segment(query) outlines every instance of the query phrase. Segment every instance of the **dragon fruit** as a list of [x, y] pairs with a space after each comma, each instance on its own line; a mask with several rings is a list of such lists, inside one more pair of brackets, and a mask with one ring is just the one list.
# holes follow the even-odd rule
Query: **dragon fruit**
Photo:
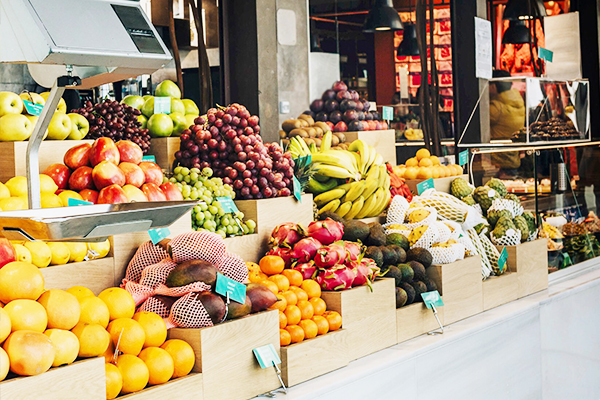
[[316, 239], [311, 237], [307, 237], [300, 240], [294, 246], [291, 254], [295, 262], [302, 263], [306, 263], [314, 259], [317, 252], [323, 245]]
[[294, 260], [293, 259], [292, 254], [293, 250], [288, 248], [280, 247], [274, 247], [265, 254], [269, 255], [273, 255], [281, 257], [284, 260], [286, 268], [290, 268]]
[[303, 276], [304, 281], [305, 280], [310, 279], [314, 279], [315, 275], [316, 275], [317, 269], [315, 266], [313, 261], [307, 262], [309, 263], [296, 264], [292, 269], [299, 271]]
[[315, 238], [324, 245], [328, 245], [342, 239], [343, 234], [344, 230], [343, 224], [334, 220], [330, 218], [326, 218], [325, 220], [321, 221], [314, 221], [309, 224], [307, 231], [308, 236]]
[[374, 279], [378, 276], [379, 272], [379, 268], [373, 260], [368, 258], [364, 258], [359, 262], [354, 262], [350, 263], [349, 267], [353, 268], [356, 273], [356, 277], [353, 282], [352, 286], [355, 287], [357, 286], [368, 285], [372, 292], [372, 283]]
[[342, 264], [346, 263], [347, 259], [347, 252], [345, 248], [339, 244], [329, 244], [331, 245], [320, 248], [314, 258], [315, 264], [318, 268], [323, 269], [327, 269], [333, 267], [338, 264]]
[[306, 232], [304, 228], [299, 224], [291, 223], [292, 222], [278, 225], [273, 230], [269, 239], [269, 247], [288, 247], [290, 248], [299, 241], [306, 236]]
[[358, 261], [361, 255], [362, 251], [360, 244], [355, 242], [346, 241], [342, 241], [340, 244], [344, 247], [347, 253], [347, 257], [348, 261]]
[[337, 266], [321, 271], [317, 277], [316, 280], [324, 291], [338, 291], [351, 288], [356, 276], [355, 272], [350, 268], [343, 265]]

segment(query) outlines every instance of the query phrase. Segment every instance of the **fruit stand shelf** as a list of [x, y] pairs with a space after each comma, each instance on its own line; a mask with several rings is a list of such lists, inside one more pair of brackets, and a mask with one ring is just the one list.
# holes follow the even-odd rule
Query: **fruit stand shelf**
[[[517, 298], [521, 298], [533, 293], [539, 292], [548, 288], [548, 274], [547, 270], [548, 266], [547, 245], [547, 239], [541, 238], [536, 240], [522, 243], [516, 246], [506, 246], [508, 255], [507, 264], [509, 271], [516, 272], [517, 278]], [[496, 246], [500, 252], [503, 246]]]
[[139, 400], [153, 400], [176, 399], [184, 399], [193, 397], [199, 399], [203, 399], [203, 377], [201, 373], [191, 373], [190, 375], [172, 380], [160, 385], [150, 386], [138, 392], [133, 393], [118, 397], [118, 399]]
[[[450, 188], [452, 181], [458, 178], [461, 178], [467, 181], [469, 181], [468, 175], [464, 174], [450, 177], [438, 178], [433, 179], [435, 189], [440, 192], [446, 193], [450, 193]], [[424, 181], [423, 179], [418, 179], [414, 180], [407, 180], [405, 181], [412, 193], [416, 195], [418, 194], [417, 187], [418, 184]]]
[[[400, 343], [440, 328], [433, 314], [432, 310], [428, 309], [422, 302], [415, 303], [396, 309], [397, 343]], [[439, 307], [437, 310], [440, 321], [444, 321], [444, 307]]]
[[486, 311], [517, 299], [518, 289], [518, 281], [517, 274], [512, 272], [506, 272], [502, 275], [498, 276], [492, 276], [483, 281], [483, 310]]
[[175, 160], [175, 154], [180, 148], [180, 137], [166, 137], [164, 138], [152, 138], [150, 148], [147, 155], [154, 155], [157, 164], [164, 170], [170, 173], [173, 171], [173, 164]]
[[355, 140], [360, 139], [370, 146], [374, 147], [377, 153], [381, 154], [384, 162], [389, 162], [393, 165], [396, 165], [395, 134], [395, 130], [391, 129], [386, 130], [372, 131], [344, 132], [346, 138], [346, 142], [350, 143]]
[[45, 287], [48, 289], [60, 289], [65, 290], [73, 286], [84, 286], [89, 288], [97, 295], [103, 290], [114, 285], [115, 278], [114, 263], [114, 259], [111, 255], [100, 259], [47, 267], [40, 270], [45, 279]]

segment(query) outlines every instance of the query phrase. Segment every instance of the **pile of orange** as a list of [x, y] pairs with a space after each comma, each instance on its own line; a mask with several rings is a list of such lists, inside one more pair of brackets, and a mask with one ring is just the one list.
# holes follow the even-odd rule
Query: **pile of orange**
[[285, 261], [280, 256], [267, 255], [260, 260], [259, 264], [253, 263], [247, 263], [249, 271], [249, 280], [254, 283], [260, 283], [266, 286], [277, 295], [278, 301], [270, 308], [279, 310], [280, 336], [280, 345], [284, 346], [294, 343], [298, 343], [341, 328], [342, 320], [340, 314], [334, 311], [327, 311], [327, 305], [321, 297], [321, 289], [318, 283], [311, 279], [303, 279], [301, 272], [291, 269], [285, 269]]
[[112, 399], [120, 394], [136, 392], [147, 386], [164, 383], [173, 378], [184, 376], [190, 373], [195, 363], [194, 351], [189, 344], [181, 340], [166, 340], [167, 332], [166, 324], [159, 315], [149, 312], [135, 312], [135, 303], [132, 297], [126, 290], [117, 287], [104, 290], [96, 297], [91, 290], [82, 286], [75, 286], [65, 291], [57, 289], [44, 290], [44, 277], [35, 265], [24, 262], [12, 262], [0, 269], [0, 345], [0, 381], [6, 378], [9, 372], [24, 376], [38, 375], [53, 367], [70, 364], [78, 358], [105, 356], [107, 399]]

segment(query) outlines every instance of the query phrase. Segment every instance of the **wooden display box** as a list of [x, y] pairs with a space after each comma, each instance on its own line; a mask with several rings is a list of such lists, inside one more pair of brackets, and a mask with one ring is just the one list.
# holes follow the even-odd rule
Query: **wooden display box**
[[261, 257], [267, 252], [268, 236], [266, 235], [260, 235], [255, 233], [241, 236], [229, 237], [224, 240], [226, 245], [227, 251], [238, 255], [245, 261], [250, 261], [258, 263]]
[[150, 386], [138, 392], [133, 393], [118, 397], [118, 399], [143, 400], [185, 399], [190, 397], [202, 399], [203, 395], [203, 377], [201, 373], [191, 373], [190, 375], [172, 380], [160, 385]]
[[[439, 329], [439, 325], [435, 318], [432, 310], [427, 308], [423, 302], [418, 302], [396, 309], [397, 344], [434, 330]], [[439, 319], [443, 324], [444, 318], [444, 307], [438, 307], [437, 310]]]
[[[28, 141], [20, 142], [0, 142], [0, 181], [5, 182], [9, 179], [15, 176], [26, 176], [26, 150], [28, 145]], [[38, 155], [40, 172], [50, 165], [55, 163], [59, 163], [63, 164], [63, 159], [66, 152], [71, 148], [84, 143], [93, 143], [93, 140], [46, 140], [41, 143]]]
[[66, 366], [52, 368], [48, 371], [39, 375], [24, 377], [17, 377], [0, 382], [0, 396], [1, 400], [24, 399], [47, 400], [79, 400], [83, 399], [90, 400], [104, 400], [106, 396], [105, 371], [105, 361], [103, 357], [83, 360]]
[[358, 220], [368, 224], [373, 222], [377, 222], [381, 224], [385, 224], [387, 221], [387, 214], [384, 210], [384, 213], [376, 217], [372, 217], [360, 219]]
[[164, 170], [170, 173], [173, 172], [173, 164], [175, 160], [175, 154], [180, 148], [180, 137], [166, 137], [164, 138], [152, 138], [150, 147], [147, 155], [154, 155], [157, 164]]
[[62, 265], [50, 266], [40, 270], [45, 280], [45, 287], [48, 289], [61, 289], [65, 290], [73, 286], [79, 285], [87, 287], [93, 291], [96, 295], [105, 289], [114, 286], [115, 282], [114, 257], [109, 256], [100, 259]]
[[[447, 193], [451, 193], [450, 189], [452, 181], [457, 178], [462, 178], [468, 181], [469, 179], [468, 175], [464, 174], [450, 177], [439, 178], [433, 179], [434, 183], [434, 186], [437, 191]], [[415, 180], [406, 180], [407, 185], [413, 194], [418, 195], [417, 186], [418, 184], [424, 181], [424, 179], [419, 179]]]
[[396, 321], [395, 292], [394, 279], [382, 278], [373, 283], [373, 292], [367, 285], [343, 291], [323, 291], [321, 296], [327, 304], [327, 310], [337, 311], [342, 317], [342, 326], [347, 332], [348, 357], [350, 361], [360, 358], [391, 346], [397, 344]]
[[518, 289], [518, 281], [517, 274], [512, 272], [506, 272], [502, 275], [498, 276], [492, 276], [483, 281], [483, 310], [485, 311], [507, 303], [517, 299]]
[[389, 162], [393, 165], [397, 164], [396, 158], [395, 135], [395, 130], [391, 129], [386, 130], [372, 131], [344, 132], [346, 138], [346, 142], [350, 143], [355, 140], [360, 139], [369, 145], [375, 148], [376, 152], [382, 155], [384, 162]]
[[194, 372], [202, 372], [203, 379], [204, 400], [232, 400], [251, 398], [278, 388], [281, 384], [278, 379], [274, 368], [261, 369], [253, 353], [253, 349], [269, 344], [273, 345], [278, 353], [280, 348], [279, 329], [279, 315], [277, 310], [272, 310], [250, 315], [245, 317], [206, 328], [198, 329], [191, 329], [173, 328], [168, 331], [169, 339], [182, 339], [188, 342], [193, 348], [196, 355], [196, 363], [194, 367]]
[[427, 268], [428, 277], [436, 283], [439, 293], [443, 296], [444, 306], [444, 318], [442, 322], [446, 325], [469, 317], [482, 312], [483, 308], [482, 280], [481, 271], [481, 256], [473, 256], [449, 264], [439, 265], [433, 265]]
[[282, 363], [281, 367], [283, 380], [287, 387], [293, 386], [330, 372], [348, 365], [349, 361], [349, 352], [347, 339], [348, 335], [347, 330], [342, 329], [298, 343], [283, 347], [281, 347], [281, 357]]
[[[517, 291], [517, 298], [521, 298], [533, 293], [539, 292], [548, 288], [548, 269], [547, 239], [541, 238], [533, 241], [522, 243], [516, 246], [506, 246], [508, 257], [507, 263], [509, 271], [517, 273], [518, 290]], [[502, 251], [503, 246], [496, 246], [499, 251]]]

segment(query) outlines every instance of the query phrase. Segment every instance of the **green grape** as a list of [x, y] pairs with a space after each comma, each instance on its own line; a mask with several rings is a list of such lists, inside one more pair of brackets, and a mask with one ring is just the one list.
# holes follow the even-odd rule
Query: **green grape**
[[243, 234], [245, 235], [250, 233], [250, 231], [246, 224], [243, 224], [242, 226]]
[[204, 229], [211, 230], [211, 228], [213, 221], [207, 220], [205, 220], [205, 221], [202, 226], [203, 226]]
[[204, 210], [205, 219], [208, 220], [212, 220], [213, 218], [213, 214], [211, 214], [207, 209], [205, 212]]
[[252, 220], [248, 220], [247, 219], [246, 224], [250, 230], [254, 231], [256, 228], [256, 222]]
[[197, 213], [196, 214], [201, 212], [202, 211], [199, 205], [195, 205], [197, 206], [194, 206], [193, 211], [193, 213]]
[[230, 224], [230, 220], [227, 216], [223, 216], [220, 221], [222, 226], [228, 226]]
[[187, 176], [184, 176], [184, 182], [189, 183], [191, 182], [191, 179], [189, 175], [185, 175]]
[[184, 186], [182, 189], [182, 194], [184, 198], [189, 198], [191, 191], [190, 187], [188, 186]]
[[195, 183], [194, 186], [196, 188], [200, 191], [200, 190], [204, 190], [203, 182], [199, 181]]
[[196, 192], [192, 192], [190, 195], [190, 199], [193, 200], [197, 200], [198, 198], [198, 193]]
[[197, 173], [193, 172], [190, 173], [190, 178], [193, 182], [197, 182], [198, 181], [198, 177], [199, 177]]
[[174, 168], [173, 172], [175, 175], [180, 174], [183, 167], [179, 166], [178, 166]]
[[177, 183], [177, 182], [176, 178], [172, 177], [168, 180], [173, 183]]
[[196, 168], [191, 168], [190, 171], [192, 173], [199, 174], [201, 173], [200, 169]]
[[204, 176], [211, 177], [213, 174], [213, 170], [211, 168], [207, 167], [206, 167], [202, 169], [202, 173]]
[[210, 206], [209, 206], [208, 210], [211, 214], [215, 215], [219, 213], [219, 211], [217, 207], [212, 205]]
[[[238, 234], [240, 229], [237, 225], [238, 224], [231, 226], [232, 230], [232, 233], [237, 235]], [[228, 228], [229, 230], [229, 227]]]
[[175, 175], [175, 177], [178, 182], [182, 182], [184, 178], [184, 176], [180, 173], [179, 173]]
[[234, 227], [230, 225], [226, 226], [226, 232], [229, 236], [230, 235], [234, 234], [234, 229], [233, 229]]
[[218, 211], [218, 215], [220, 216], [224, 216], [225, 215], [225, 211], [221, 208], [219, 207]]
[[197, 221], [199, 223], [203, 222], [205, 219], [205, 214], [203, 212], [199, 212], [195, 214], [195, 221]]
[[199, 204], [200, 210], [204, 212], [205, 211], [208, 209], [208, 204], [204, 203], [200, 203], [202, 204]]
[[225, 231], [224, 233], [222, 230], [217, 230], [215, 233], [219, 234], [224, 240], [226, 237]]
[[181, 172], [181, 174], [185, 176], [189, 175], [190, 171], [187, 167], [182, 167]]

